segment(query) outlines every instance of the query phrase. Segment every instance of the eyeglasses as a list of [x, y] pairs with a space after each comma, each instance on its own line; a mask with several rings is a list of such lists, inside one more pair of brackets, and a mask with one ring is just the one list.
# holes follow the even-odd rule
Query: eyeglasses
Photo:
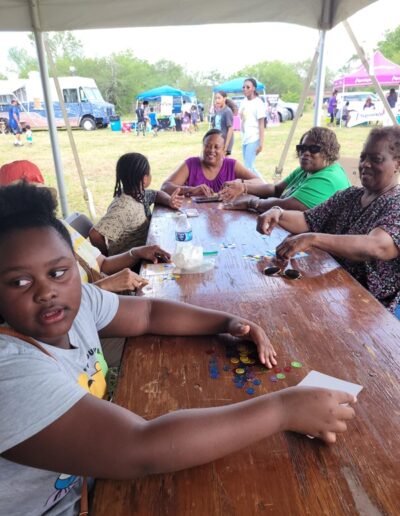
[[299, 279], [303, 276], [302, 275], [300, 271], [296, 269], [289, 268], [290, 264], [290, 261], [288, 265], [285, 269], [277, 265], [270, 266], [266, 267], [263, 271], [263, 274], [269, 276], [283, 276], [287, 278], [288, 279], [292, 279], [294, 280]]
[[302, 154], [308, 151], [312, 154], [316, 154], [320, 152], [321, 152], [322, 148], [320, 145], [314, 144], [308, 145], [302, 144], [298, 144], [300, 145], [296, 145], [296, 151], [300, 154]]

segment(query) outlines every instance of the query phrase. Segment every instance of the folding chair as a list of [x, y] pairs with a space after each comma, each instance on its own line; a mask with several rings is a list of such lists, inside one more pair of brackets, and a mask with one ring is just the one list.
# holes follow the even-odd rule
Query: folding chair
[[90, 229], [93, 227], [93, 223], [87, 216], [82, 213], [74, 212], [68, 216], [65, 220], [68, 224], [81, 234], [84, 238], [88, 238]]

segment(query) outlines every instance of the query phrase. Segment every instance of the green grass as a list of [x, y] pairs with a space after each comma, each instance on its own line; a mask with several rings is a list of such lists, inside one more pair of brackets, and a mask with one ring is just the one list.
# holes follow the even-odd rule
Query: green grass
[[[152, 187], [157, 189], [168, 175], [186, 158], [201, 153], [201, 137], [208, 128], [208, 124], [202, 123], [198, 132], [190, 135], [179, 132], [160, 132], [156, 139], [150, 133], [144, 137], [131, 133], [112, 132], [110, 129], [98, 130], [91, 132], [77, 130], [73, 132], [79, 154], [82, 167], [93, 195], [98, 217], [102, 216], [111, 200], [115, 181], [115, 165], [118, 157], [127, 152], [141, 152], [147, 156], [150, 162], [153, 176]], [[49, 186], [56, 186], [56, 182], [49, 136], [46, 131], [40, 131], [33, 134], [33, 145], [17, 148], [12, 145], [13, 139], [11, 135], [0, 135], [1, 164], [20, 159], [27, 159], [37, 164], [41, 170]], [[272, 181], [275, 168], [278, 162], [291, 126], [291, 121], [266, 130], [264, 150], [257, 159], [256, 166], [267, 181]], [[88, 213], [82, 194], [79, 178], [70, 148], [66, 131], [59, 131], [58, 135], [66, 185], [69, 210]], [[341, 156], [357, 157], [369, 131], [369, 127], [335, 128], [341, 147]], [[285, 165], [283, 176], [291, 172], [297, 165], [294, 147], [304, 132], [312, 126], [312, 113], [305, 113], [301, 119], [296, 130], [292, 147]], [[235, 142], [233, 150], [233, 157], [241, 161], [241, 151], [240, 134], [235, 132]]]

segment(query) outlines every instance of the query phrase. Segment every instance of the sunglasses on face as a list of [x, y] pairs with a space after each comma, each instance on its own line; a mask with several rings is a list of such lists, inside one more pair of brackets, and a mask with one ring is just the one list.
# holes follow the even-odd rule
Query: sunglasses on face
[[314, 144], [309, 145], [303, 144], [298, 144], [300, 145], [296, 145], [296, 151], [300, 154], [302, 154], [308, 151], [309, 152], [312, 154], [316, 154], [320, 152], [321, 152], [322, 149], [320, 145]]
[[288, 268], [284, 269], [278, 266], [274, 265], [275, 266], [270, 266], [266, 267], [263, 271], [263, 274], [269, 276], [283, 276], [287, 278], [288, 279], [300, 279], [302, 276], [300, 271], [295, 269]]

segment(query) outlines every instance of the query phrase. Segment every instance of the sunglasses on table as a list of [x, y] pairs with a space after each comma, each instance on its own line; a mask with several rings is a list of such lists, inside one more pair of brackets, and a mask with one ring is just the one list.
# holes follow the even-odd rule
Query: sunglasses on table
[[263, 270], [263, 274], [269, 276], [282, 276], [287, 278], [288, 279], [300, 279], [302, 276], [301, 272], [297, 269], [289, 268], [290, 262], [286, 268], [281, 267], [277, 265], [268, 266]]
[[309, 152], [312, 154], [316, 154], [320, 152], [321, 152], [322, 148], [320, 145], [314, 144], [309, 145], [303, 144], [298, 144], [300, 145], [296, 145], [296, 151], [300, 154], [302, 154], [308, 151]]

